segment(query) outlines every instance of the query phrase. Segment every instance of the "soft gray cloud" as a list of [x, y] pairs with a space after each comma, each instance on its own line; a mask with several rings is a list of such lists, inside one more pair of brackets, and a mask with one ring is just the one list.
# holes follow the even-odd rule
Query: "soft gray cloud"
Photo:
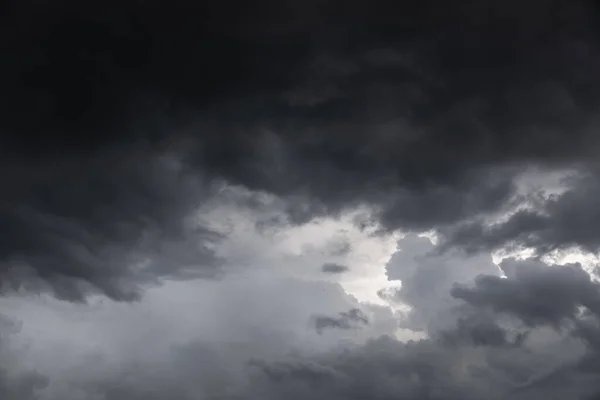
[[[37, 299], [26, 296], [4, 298], [0, 303], [1, 308], [8, 315], [21, 317], [23, 330], [11, 340], [12, 345], [30, 347], [19, 356], [24, 368], [35, 369], [49, 382], [41, 398], [45, 400], [125, 396], [159, 398], [170, 395], [177, 399], [241, 389], [247, 377], [248, 362], [253, 358], [269, 362], [290, 354], [315, 354], [343, 343], [363, 343], [370, 337], [395, 333], [396, 321], [388, 308], [360, 304], [335, 283], [303, 280], [278, 275], [275, 267], [270, 278], [250, 274], [240, 275], [234, 274], [218, 281], [175, 281], [149, 289], [141, 301], [133, 304], [94, 299], [88, 304], [76, 304], [58, 301], [47, 295]], [[348, 318], [368, 318], [370, 323], [356, 330], [329, 330], [323, 336], [314, 331], [314, 315], [342, 315]]]
[[[468, 302], [469, 307], [461, 307], [454, 326], [417, 342], [401, 343], [391, 338], [375, 340], [357, 349], [340, 353], [335, 352], [316, 358], [290, 360], [288, 364], [275, 364], [263, 367], [264, 375], [258, 381], [259, 393], [276, 397], [285, 395], [294, 398], [421, 398], [444, 399], [463, 398], [534, 399], [587, 398], [600, 390], [597, 372], [593, 367], [599, 360], [594, 338], [598, 331], [598, 314], [593, 305], [600, 288], [583, 270], [571, 265], [550, 267], [539, 262], [510, 260], [503, 265], [508, 277], [484, 276], [477, 278], [473, 289], [453, 289], [452, 294]], [[515, 322], [501, 318], [501, 314], [508, 314], [522, 322], [521, 330], [515, 329]], [[559, 326], [556, 322], [562, 316], [571, 318], [571, 324]], [[554, 293], [554, 300], [544, 299], [541, 290]], [[588, 313], [578, 313], [576, 307], [587, 307]], [[493, 287], [484, 283], [495, 282]]]
[[[452, 303], [438, 306], [447, 313], [443, 327], [434, 322], [441, 317], [432, 313], [426, 327], [429, 337], [404, 343], [393, 337], [396, 319], [389, 309], [357, 303], [336, 284], [285, 278], [252, 278], [252, 274], [218, 281], [175, 282], [149, 290], [143, 301], [133, 305], [114, 302], [104, 305], [81, 305], [59, 302], [48, 297], [43, 302], [18, 297], [5, 304], [6, 312], [23, 317], [23, 331], [11, 342], [16, 346], [41, 327], [46, 326], [46, 338], [37, 337], [36, 345], [22, 356], [24, 371], [35, 365], [46, 384], [40, 391], [43, 400], [96, 398], [103, 399], [175, 399], [220, 398], [241, 400], [289, 397], [296, 399], [335, 398], [480, 399], [584, 399], [600, 390], [597, 381], [598, 346], [596, 338], [600, 325], [593, 298], [600, 290], [578, 266], [547, 266], [538, 261], [507, 260], [501, 265], [507, 277], [483, 274], [473, 263], [441, 286], [455, 279], [464, 286], [446, 289], [456, 298]], [[395, 267], [399, 273], [403, 265], [414, 270], [405, 276], [405, 285], [420, 267], [431, 273], [433, 259], [440, 262], [440, 268], [460, 259], [459, 255], [438, 254], [428, 239], [408, 236], [399, 242], [404, 264], [397, 257]], [[328, 317], [326, 334], [315, 332], [315, 317]], [[554, 298], [540, 306], [539, 293], [554, 292]], [[438, 274], [425, 275], [421, 281], [438, 282]], [[486, 279], [496, 282], [494, 287], [480, 284]], [[555, 324], [560, 318], [569, 319], [570, 323]], [[345, 329], [355, 322], [360, 329]], [[587, 312], [579, 312], [576, 307], [587, 307]], [[48, 314], [48, 307], [54, 308], [54, 314]]]
[[488, 254], [481, 254], [473, 256], [465, 256], [459, 252], [439, 253], [436, 248], [428, 238], [414, 235], [408, 235], [398, 242], [398, 251], [391, 258], [386, 267], [388, 278], [392, 280], [400, 280], [402, 284], [401, 288], [391, 292], [391, 300], [399, 301], [411, 307], [402, 326], [415, 330], [435, 330], [444, 326], [448, 319], [453, 320], [450, 310], [457, 305], [450, 295], [450, 290], [455, 283], [463, 283], [470, 282], [479, 274], [498, 275], [500, 271], [492, 261], [492, 257]]
[[324, 273], [335, 274], [340, 274], [348, 271], [349, 269], [347, 266], [334, 263], [326, 263], [322, 265], [321, 269]]
[[17, 321], [4, 315], [0, 314], [0, 394], [5, 398], [11, 400], [33, 400], [38, 399], [39, 394], [48, 384], [48, 378], [33, 369], [23, 368], [21, 357], [23, 353], [23, 349], [15, 348], [10, 341], [12, 336], [19, 333], [22, 325]]
[[354, 308], [348, 311], [341, 312], [336, 316], [331, 316], [319, 315], [314, 317], [314, 326], [316, 331], [320, 334], [327, 329], [340, 329], [347, 330], [355, 328], [360, 328], [361, 325], [369, 325], [369, 320], [360, 309]]

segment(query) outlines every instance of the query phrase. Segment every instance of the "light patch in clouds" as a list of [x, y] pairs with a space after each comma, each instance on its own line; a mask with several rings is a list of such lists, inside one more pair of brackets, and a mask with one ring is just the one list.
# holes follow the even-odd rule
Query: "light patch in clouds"
[[[99, 297], [90, 297], [87, 305], [62, 302], [47, 295], [36, 297], [10, 296], [0, 299], [0, 312], [23, 321], [23, 329], [11, 342], [28, 349], [21, 357], [25, 368], [37, 369], [54, 382], [47, 392], [55, 396], [74, 393], [68, 382], [99, 381], [133, 365], [144, 365], [144, 372], [170, 368], [174, 349], [194, 344], [224, 355], [206, 362], [243, 365], [245, 359], [256, 357], [266, 360], [296, 351], [306, 356], [341, 346], [357, 346], [369, 339], [384, 335], [395, 336], [402, 340], [417, 339], [418, 335], [399, 331], [393, 309], [376, 294], [380, 289], [397, 283], [387, 281], [385, 264], [397, 246], [394, 236], [375, 235], [353, 225], [354, 214], [317, 220], [301, 225], [276, 225], [270, 230], [259, 229], [258, 222], [277, 215], [277, 211], [253, 212], [242, 203], [222, 201], [219, 207], [203, 210], [202, 217], [228, 236], [214, 248], [224, 259], [226, 274], [217, 280], [166, 280], [159, 286], [147, 287], [141, 301], [134, 303], [119, 303]], [[314, 317], [332, 318], [354, 312], [361, 316], [361, 322], [349, 329], [315, 330]], [[353, 267], [345, 274], [323, 274], [319, 267], [328, 261]], [[331, 241], [348, 243], [347, 251], [330, 253]], [[212, 375], [201, 372], [199, 379], [208, 379]]]
[[[283, 216], [276, 198], [246, 191], [239, 188], [231, 187], [226, 189], [223, 198], [203, 207], [198, 214], [203, 223], [218, 231], [226, 233], [227, 237], [216, 245], [215, 252], [225, 258], [226, 268], [235, 273], [246, 268], [252, 268], [254, 274], [271, 274], [274, 269], [287, 276], [321, 279], [339, 282], [346, 291], [361, 301], [379, 304], [383, 304], [376, 292], [389, 284], [385, 271], [385, 265], [396, 249], [396, 242], [402, 235], [397, 232], [386, 234], [375, 234], [376, 229], [360, 229], [356, 224], [356, 219], [368, 213], [368, 209], [356, 209], [337, 218], [330, 217], [315, 219], [302, 225], [293, 225], [285, 223], [275, 224], [268, 229], [258, 229], [264, 221], [282, 221]], [[324, 278], [320, 266], [331, 263], [349, 266], [349, 270], [343, 274], [332, 274]], [[258, 212], [254, 209], [249, 209], [245, 201], [252, 195], [260, 197], [259, 201], [267, 205]], [[340, 243], [345, 244], [345, 251], [339, 251]]]
[[[562, 265], [572, 263], [579, 263], [588, 272], [593, 274], [595, 269], [600, 264], [600, 259], [599, 255], [577, 249], [571, 248], [572, 249], [556, 250], [542, 256], [541, 260], [550, 265]], [[511, 251], [499, 250], [492, 253], [494, 263], [499, 265], [504, 259], [513, 258], [524, 260], [534, 256], [536, 250], [526, 248], [526, 249]]]
[[[312, 313], [324, 314], [346, 312], [362, 302], [376, 304], [387, 309], [388, 304], [376, 294], [381, 289], [399, 284], [386, 279], [385, 265], [396, 249], [396, 235], [376, 235], [356, 227], [353, 220], [362, 210], [345, 215], [338, 219], [330, 218], [315, 220], [303, 225], [279, 225], [268, 231], [257, 229], [259, 221], [279, 215], [277, 210], [268, 210], [261, 214], [252, 211], [236, 198], [224, 196], [214, 208], [209, 204], [199, 211], [200, 218], [228, 236], [215, 246], [215, 252], [224, 257], [224, 267], [228, 272], [222, 279], [205, 281], [164, 280], [160, 286], [147, 287], [140, 303], [116, 303], [99, 296], [91, 296], [86, 305], [58, 301], [47, 295], [30, 298], [23, 296], [9, 296], [1, 299], [0, 307], [10, 315], [19, 316], [26, 321], [23, 338], [29, 335], [40, 348], [61, 349], [70, 346], [73, 351], [85, 352], [102, 351], [105, 356], [110, 353], [117, 357], [123, 351], [144, 353], [144, 343], [156, 341], [165, 352], [169, 346], [188, 342], [200, 334], [206, 340], [223, 339], [224, 328], [218, 328], [238, 317], [245, 318], [244, 307], [266, 308], [255, 303], [263, 300], [270, 304], [275, 297], [285, 304], [291, 286], [299, 285], [309, 289], [321, 287], [325, 292], [332, 290], [340, 301], [318, 301], [318, 296], [308, 296], [316, 301], [310, 304], [303, 295], [289, 302], [289, 306], [314, 309], [295, 321], [306, 328]], [[319, 266], [329, 262], [353, 266], [344, 274], [323, 274]], [[349, 243], [348, 251], [329, 253], [329, 243], [340, 238]], [[140, 335], [131, 333], [139, 326], [146, 327]], [[267, 324], [281, 324], [282, 318]], [[256, 320], [256, 312], [247, 315]], [[228, 316], [222, 310], [233, 313]]]

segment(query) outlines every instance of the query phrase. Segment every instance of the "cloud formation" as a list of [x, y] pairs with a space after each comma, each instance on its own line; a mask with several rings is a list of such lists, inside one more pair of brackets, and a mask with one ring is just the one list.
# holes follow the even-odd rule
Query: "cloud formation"
[[[39, 378], [23, 381], [10, 375], [10, 387], [21, 387], [21, 398], [74, 399], [94, 397], [114, 399], [128, 398], [175, 399], [222, 398], [239, 400], [288, 396], [295, 399], [322, 398], [389, 398], [476, 399], [484, 397], [495, 399], [587, 399], [599, 393], [597, 365], [600, 355], [597, 340], [600, 318], [593, 301], [600, 293], [600, 287], [577, 265], [549, 266], [535, 260], [511, 260], [501, 264], [507, 276], [481, 275], [449, 291], [456, 301], [445, 308], [448, 315], [443, 326], [433, 323], [439, 316], [432, 316], [425, 339], [400, 341], [386, 325], [396, 317], [359, 304], [333, 284], [275, 278], [268, 280], [245, 277], [217, 281], [177, 282], [152, 289], [144, 301], [133, 307], [118, 303], [92, 310], [90, 306], [48, 301], [24, 303], [17, 299], [6, 311], [26, 317], [25, 327], [50, 305], [62, 311], [54, 322], [58, 330], [47, 343], [54, 343], [54, 349], [46, 353], [29, 349], [25, 358], [40, 371], [23, 365], [23, 372]], [[415, 269], [431, 270], [430, 247], [414, 252]], [[316, 309], [335, 323], [323, 334], [314, 331]], [[551, 289], [554, 301], [541, 302], [541, 294]], [[362, 329], [345, 329], [344, 321], [357, 323]], [[76, 328], [67, 334], [58, 327], [67, 324]], [[75, 306], [85, 311], [78, 316], [68, 309]], [[62, 361], [58, 362], [52, 352], [62, 352]], [[422, 238], [405, 238], [405, 244]], [[104, 335], [90, 335], [102, 328]], [[170, 312], [174, 307], [181, 311], [176, 314]], [[24, 332], [36, 332], [34, 326]]]
[[[458, 307], [454, 328], [432, 333], [431, 339], [402, 343], [390, 338], [380, 338], [352, 351], [336, 352], [319, 358], [263, 367], [264, 375], [258, 387], [275, 397], [285, 395], [297, 398], [362, 398], [369, 395], [378, 398], [421, 398], [446, 399], [461, 398], [474, 399], [483, 397], [503, 399], [540, 398], [587, 398], [598, 391], [597, 376], [592, 367], [599, 358], [591, 332], [597, 332], [599, 317], [589, 299], [600, 294], [600, 286], [590, 281], [589, 276], [575, 266], [549, 267], [535, 261], [511, 261], [505, 264], [506, 269], [512, 268], [515, 272], [502, 279], [496, 276], [479, 276], [472, 289], [453, 289], [452, 296], [465, 300], [468, 307]], [[539, 289], [552, 291], [555, 297], [552, 301], [544, 301]], [[570, 318], [570, 324], [556, 324], [560, 318]], [[586, 307], [587, 312], [579, 313], [576, 307]], [[506, 314], [516, 319], [503, 319], [500, 314]]]
[[[550, 263], [549, 255], [571, 250], [597, 255], [600, 248], [599, 156], [600, 56], [598, 4], [589, 0], [473, 1], [275, 1], [163, 2], [59, 0], [49, 3], [9, 0], [0, 14], [0, 49], [6, 61], [0, 83], [0, 310], [0, 380], [0, 397], [12, 400], [228, 399], [416, 399], [449, 400], [592, 399], [600, 396], [600, 287], [592, 264]], [[515, 256], [499, 261], [499, 255], [517, 251]]]
[[540, 207], [533, 209], [524, 209], [510, 216], [507, 220], [491, 225], [485, 223], [481, 221], [474, 221], [460, 225], [450, 230], [448, 245], [461, 247], [469, 250], [478, 249], [484, 250], [497, 249], [509, 246], [514, 247], [526, 247], [535, 249], [538, 254], [543, 255], [555, 250], [562, 250], [575, 247], [585, 251], [596, 253], [600, 245], [600, 233], [597, 229], [598, 207], [593, 200], [596, 196], [599, 186], [597, 165], [592, 165], [586, 170], [565, 180], [566, 190], [560, 195], [549, 195], [542, 199]]
[[[270, 193], [285, 200], [288, 219], [299, 224], [317, 216], [336, 215], [363, 204], [371, 208], [374, 220], [386, 229], [422, 230], [441, 229], [507, 210], [516, 203], [515, 179], [532, 163], [548, 168], [576, 166], [588, 169], [597, 154], [596, 117], [599, 59], [595, 29], [596, 9], [590, 1], [535, 1], [526, 7], [510, 2], [461, 2], [453, 6], [434, 0], [423, 6], [382, 1], [373, 4], [309, 1], [302, 5], [242, 5], [235, 1], [202, 5], [95, 2], [87, 10], [68, 0], [45, 5], [11, 2], [4, 18], [3, 37], [16, 38], [1, 45], [10, 62], [1, 82], [6, 100], [0, 122], [3, 138], [4, 187], [17, 187], [3, 206], [9, 236], [38, 229], [37, 224], [14, 215], [30, 212], [61, 220], [77, 219], [78, 228], [105, 236], [86, 246], [109, 252], [103, 240], [121, 243], [124, 228], [136, 240], [149, 229], [165, 236], [177, 230], [172, 226], [205, 195], [174, 183], [178, 174], [161, 165], [140, 172], [138, 163], [156, 165], [165, 153], [175, 153], [184, 170], [205, 182], [220, 181]], [[552, 217], [537, 213], [517, 216], [491, 235], [477, 235], [483, 228], [459, 229], [452, 243], [473, 247], [469, 237], [480, 236], [491, 246], [514, 240], [538, 247], [573, 245], [593, 248], [593, 237], [551, 231]], [[559, 220], [576, 207], [581, 191], [546, 201], [544, 207]], [[82, 271], [70, 273], [46, 265], [49, 276], [80, 275], [93, 286], [124, 293], [130, 291], [99, 280], [121, 279], [110, 276], [95, 280]], [[121, 211], [132, 209], [137, 221], [121, 221]], [[40, 252], [45, 245], [41, 239], [30, 245]], [[12, 248], [3, 252], [5, 258], [22, 250]], [[102, 207], [107, 209], [101, 218], [91, 215]], [[98, 218], [111, 228], [93, 225]], [[129, 224], [115, 233], [115, 224]], [[142, 159], [130, 161], [131, 151]], [[526, 229], [535, 231], [526, 239]]]
[[517, 316], [524, 322], [531, 326], [542, 325], [551, 325], [558, 328], [562, 323], [571, 320], [576, 320], [580, 311], [579, 307], [585, 307], [590, 313], [597, 314], [600, 310], [600, 294], [597, 284], [591, 280], [589, 274], [582, 269], [580, 265], [568, 265], [557, 267], [550, 267], [539, 261], [532, 260], [525, 262], [518, 262], [514, 260], [503, 260], [501, 267], [509, 279], [503, 279], [497, 276], [490, 276], [482, 275], [476, 278], [474, 288], [468, 288], [457, 286], [452, 289], [451, 293], [453, 297], [461, 299], [470, 304], [475, 304], [479, 307], [490, 307], [496, 312], [503, 312]]
[[317, 333], [322, 334], [325, 329], [340, 329], [347, 330], [359, 327], [362, 325], [369, 325], [369, 320], [360, 309], [354, 308], [347, 311], [338, 313], [338, 315], [333, 317], [329, 316], [319, 315], [314, 317], [314, 326]]
[[6, 236], [0, 247], [0, 282], [3, 289], [50, 290], [59, 297], [70, 300], [84, 300], [88, 292], [100, 292], [114, 299], [131, 300], [138, 297], [138, 284], [152, 282], [160, 277], [176, 277], [190, 267], [197, 267], [193, 274], [215, 275], [218, 262], [209, 245], [219, 240], [219, 234], [192, 222], [193, 213], [210, 189], [195, 177], [188, 176], [169, 155], [154, 158], [151, 154], [123, 152], [123, 149], [87, 158], [65, 158], [50, 165], [33, 166], [26, 161], [2, 161], [8, 165], [1, 177], [7, 190], [0, 207], [0, 225]]
[[499, 271], [492, 261], [492, 257], [488, 254], [481, 254], [468, 257], [463, 255], [459, 252], [438, 254], [437, 249], [428, 238], [408, 235], [398, 242], [399, 251], [392, 256], [386, 266], [387, 275], [389, 279], [401, 281], [402, 285], [399, 289], [382, 292], [383, 296], [393, 301], [399, 301], [411, 307], [402, 326], [414, 330], [434, 330], [441, 329], [447, 321], [451, 309], [457, 305], [452, 299], [450, 291], [454, 284], [471, 282], [476, 276], [483, 274], [493, 276], [498, 275]]

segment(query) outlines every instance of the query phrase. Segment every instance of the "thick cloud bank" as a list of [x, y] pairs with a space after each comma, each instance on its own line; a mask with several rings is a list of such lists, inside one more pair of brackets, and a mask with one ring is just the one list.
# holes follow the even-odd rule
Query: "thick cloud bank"
[[[25, 263], [62, 298], [83, 298], [88, 286], [116, 298], [135, 298], [137, 276], [131, 277], [132, 251], [154, 258], [160, 245], [152, 240], [172, 240], [182, 233], [181, 221], [211, 193], [210, 183], [226, 182], [282, 197], [288, 219], [296, 223], [366, 205], [372, 209], [372, 219], [386, 229], [427, 230], [445, 228], [452, 246], [491, 248], [514, 242], [544, 250], [565, 246], [597, 247], [593, 230], [576, 227], [577, 221], [590, 221], [572, 213], [595, 214], [592, 189], [596, 180], [598, 79], [597, 7], [588, 1], [456, 2], [321, 2], [248, 4], [234, 1], [193, 4], [189, 2], [93, 2], [87, 7], [65, 0], [51, 3], [9, 2], [2, 18], [2, 47], [8, 70], [2, 76], [2, 184], [8, 195], [1, 203], [2, 229], [10, 239], [1, 246], [4, 263]], [[547, 168], [575, 168], [585, 175], [562, 197], [541, 199], [541, 211], [521, 212], [499, 226], [487, 227], [487, 218], [526, 201], [518, 193], [515, 179], [531, 164]], [[207, 272], [214, 262], [208, 249], [200, 249], [195, 265]], [[1, 270], [14, 285], [23, 285], [26, 278], [7, 273], [7, 265]], [[151, 269], [151, 278], [172, 274], [170, 269]], [[210, 234], [198, 237], [199, 247], [214, 239]], [[141, 237], [149, 237], [149, 248], [137, 249]]]

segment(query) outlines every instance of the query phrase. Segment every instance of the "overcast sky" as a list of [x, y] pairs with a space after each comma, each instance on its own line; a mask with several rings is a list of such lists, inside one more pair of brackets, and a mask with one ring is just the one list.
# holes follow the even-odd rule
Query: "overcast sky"
[[8, 0], [0, 12], [0, 186], [0, 398], [10, 400], [395, 400], [600, 400], [600, 285], [598, 278], [600, 228], [600, 5], [587, 0], [430, 0], [414, 1], [362, 0], [246, 1]]

